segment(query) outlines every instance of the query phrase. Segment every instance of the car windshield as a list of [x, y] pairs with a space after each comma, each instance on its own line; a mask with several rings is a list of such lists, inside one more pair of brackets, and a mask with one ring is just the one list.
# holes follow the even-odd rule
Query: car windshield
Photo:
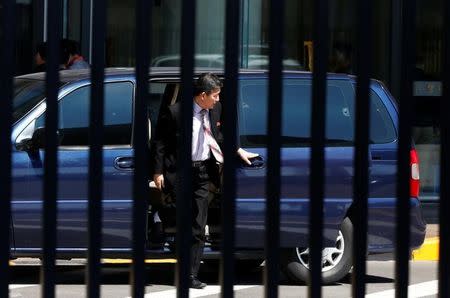
[[19, 120], [24, 116], [38, 103], [45, 98], [45, 81], [41, 80], [23, 79], [14, 79], [14, 88], [13, 111], [13, 124]]

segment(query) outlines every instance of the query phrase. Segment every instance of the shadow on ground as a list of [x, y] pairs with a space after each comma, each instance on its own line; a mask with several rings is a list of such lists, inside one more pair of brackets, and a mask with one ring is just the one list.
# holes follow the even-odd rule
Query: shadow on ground
[[[173, 286], [175, 278], [175, 264], [149, 264], [146, 270], [146, 281], [148, 286], [154, 285], [162, 285]], [[130, 280], [130, 265], [103, 265], [101, 272], [102, 274], [101, 283], [105, 285], [128, 285]], [[58, 266], [56, 275], [57, 279], [57, 284], [72, 285], [79, 285], [85, 284], [85, 267], [81, 266]], [[36, 266], [17, 266], [12, 268], [11, 273], [11, 284], [38, 284], [40, 281], [40, 267]], [[235, 284], [242, 285], [263, 285], [263, 267], [259, 267], [246, 270], [240, 270], [236, 273], [235, 280]], [[218, 270], [212, 271], [210, 267], [205, 266], [204, 270], [200, 271], [199, 278], [210, 285], [220, 285]], [[380, 276], [370, 275], [366, 275], [366, 284], [381, 283], [394, 283], [393, 279]], [[307, 283], [296, 283], [287, 279], [282, 273], [280, 276], [280, 285], [287, 286], [305, 286]], [[349, 274], [339, 283], [331, 284], [335, 286], [341, 284], [351, 284], [351, 275]]]

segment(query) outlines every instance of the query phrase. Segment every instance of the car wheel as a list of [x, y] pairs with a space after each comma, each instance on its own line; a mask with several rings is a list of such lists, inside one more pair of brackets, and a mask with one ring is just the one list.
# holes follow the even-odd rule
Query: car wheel
[[[326, 284], [337, 282], [347, 275], [352, 267], [353, 231], [353, 226], [351, 221], [349, 218], [345, 218], [341, 225], [334, 247], [327, 247], [322, 250], [322, 282]], [[307, 281], [309, 274], [309, 248], [298, 247], [285, 251], [281, 257], [281, 264], [284, 271], [288, 277], [297, 282], [300, 281]]]

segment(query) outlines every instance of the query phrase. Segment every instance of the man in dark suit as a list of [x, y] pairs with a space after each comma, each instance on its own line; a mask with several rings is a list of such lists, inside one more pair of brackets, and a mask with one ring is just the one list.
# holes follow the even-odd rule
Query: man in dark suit
[[[223, 162], [223, 156], [221, 148], [223, 138], [220, 128], [221, 107], [219, 94], [223, 85], [216, 75], [209, 73], [204, 73], [196, 80], [194, 88], [193, 120], [192, 135], [192, 165], [193, 183], [192, 206], [192, 226], [193, 242], [191, 248], [191, 274], [190, 279], [192, 288], [203, 288], [207, 285], [198, 280], [197, 276], [203, 251], [205, 236], [205, 227], [207, 222], [209, 189], [210, 183], [218, 184], [220, 180], [218, 169]], [[154, 141], [155, 150], [154, 159], [154, 182], [160, 190], [176, 192], [177, 155], [180, 145], [176, 143], [181, 129], [181, 104], [177, 103], [168, 107], [162, 107], [156, 130]], [[236, 152], [244, 162], [251, 165], [250, 159], [258, 155], [239, 148]]]

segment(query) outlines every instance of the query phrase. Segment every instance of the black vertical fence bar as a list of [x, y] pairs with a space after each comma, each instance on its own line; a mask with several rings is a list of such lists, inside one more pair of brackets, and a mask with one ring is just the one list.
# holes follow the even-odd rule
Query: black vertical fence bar
[[416, 1], [406, 0], [402, 2], [401, 50], [402, 54], [400, 62], [400, 80], [401, 84], [400, 88], [399, 109], [399, 139], [398, 150], [397, 195], [396, 214], [397, 218], [396, 231], [396, 261], [395, 272], [396, 282], [395, 286], [397, 298], [408, 296], [409, 265], [410, 251], [410, 187], [409, 183], [410, 179], [411, 120], [414, 103], [412, 78], [413, 68], [415, 64], [415, 19]]
[[0, 65], [2, 65], [0, 72], [0, 142], [0, 163], [2, 167], [0, 174], [1, 187], [0, 188], [0, 238], [2, 239], [0, 247], [0, 297], [8, 297], [9, 293], [9, 264], [11, 237], [11, 159], [11, 135], [13, 84], [14, 67], [15, 31], [15, 1], [11, 0], [3, 0], [1, 12], [1, 37], [0, 44], [3, 45], [0, 49]]
[[91, 79], [92, 84], [90, 98], [90, 115], [89, 138], [90, 147], [89, 158], [88, 206], [88, 249], [87, 256], [88, 260], [86, 277], [87, 291], [87, 297], [100, 297], [100, 285], [101, 267], [100, 260], [101, 256], [102, 234], [102, 209], [103, 187], [103, 134], [104, 112], [104, 77], [105, 57], [104, 53], [105, 49], [106, 11], [106, 0], [97, 0], [93, 2], [93, 39], [92, 50], [93, 48]]
[[176, 240], [177, 260], [176, 281], [178, 298], [189, 297], [190, 250], [192, 239], [192, 223], [191, 219], [192, 203], [192, 159], [191, 155], [192, 133], [193, 93], [193, 76], [195, 45], [196, 0], [184, 0], [182, 4], [181, 39], [181, 91], [182, 105], [181, 103], [182, 116], [181, 135], [178, 141], [180, 147], [178, 159], [177, 190], [176, 212], [177, 228]]
[[33, 37], [31, 41], [33, 45], [43, 41], [44, 40], [46, 35], [44, 33], [44, 25], [46, 21], [45, 16], [46, 18], [45, 9], [46, 9], [45, 5], [44, 0], [34, 0], [32, 6], [34, 11], [38, 13], [33, 14], [32, 31]]
[[448, 182], [450, 175], [450, 159], [447, 152], [450, 150], [450, 117], [448, 117], [448, 111], [450, 111], [450, 1], [443, 1], [444, 8], [443, 29], [443, 55], [442, 69], [443, 91], [440, 101], [441, 145], [440, 155], [441, 161], [440, 174], [440, 191], [439, 226], [440, 236], [439, 259], [439, 283], [438, 287], [439, 297], [449, 297], [450, 293], [450, 217], [448, 216], [450, 209], [450, 186]]
[[266, 259], [264, 275], [265, 289], [265, 297], [278, 297], [279, 270], [280, 236], [280, 192], [281, 188], [280, 169], [280, 150], [281, 142], [283, 89], [282, 86], [283, 79], [282, 70], [284, 25], [284, 0], [272, 0], [270, 3], [270, 35], [269, 44], [270, 48], [269, 59], [268, 114], [267, 112], [268, 126], [268, 159], [267, 174], [266, 185], [266, 224], [265, 253]]
[[402, 19], [401, 15], [402, 5], [402, 0], [392, 0], [391, 3], [391, 8], [390, 41], [391, 39], [390, 57], [389, 66], [390, 64], [389, 83], [390, 81], [389, 88], [391, 92], [395, 98], [399, 98], [400, 90], [400, 69], [399, 62], [402, 55], [401, 50], [401, 41], [398, 39], [401, 34], [401, 25]]
[[225, 60], [225, 101], [223, 102], [224, 118], [229, 125], [225, 125], [224, 136], [225, 141], [224, 146], [223, 195], [222, 204], [222, 255], [220, 277], [220, 281], [222, 289], [221, 293], [221, 297], [233, 297], [233, 290], [235, 271], [234, 246], [235, 248], [235, 217], [236, 179], [235, 175], [236, 171], [235, 157], [236, 153], [237, 127], [233, 124], [237, 123], [237, 112], [238, 64], [239, 42], [239, 25], [240, 4], [239, 0], [230, 0], [226, 2]]
[[62, 28], [61, 18], [62, 14], [62, 0], [49, 1], [47, 8], [48, 10], [47, 21], [48, 29], [48, 46], [46, 84], [46, 97], [45, 140], [44, 175], [43, 204], [43, 227], [42, 231], [43, 247], [43, 266], [41, 267], [42, 297], [50, 298], [55, 296], [55, 260], [56, 254], [57, 198], [58, 188], [57, 177], [57, 136], [58, 114], [58, 96], [60, 53], [60, 39]]
[[144, 297], [145, 291], [145, 244], [146, 228], [147, 204], [146, 202], [149, 197], [148, 180], [149, 180], [148, 165], [149, 154], [148, 149], [148, 129], [147, 101], [149, 93], [149, 83], [148, 79], [149, 75], [150, 43], [151, 38], [150, 34], [152, 1], [142, 0], [138, 0], [136, 4], [136, 69], [136, 95], [134, 115], [135, 115], [133, 140], [135, 156], [135, 168], [133, 188], [133, 261], [131, 278], [132, 290], [132, 297]]
[[372, 4], [371, 0], [358, 1], [357, 12], [357, 48], [358, 48], [356, 69], [357, 81], [356, 106], [355, 113], [356, 117], [355, 130], [354, 180], [353, 191], [354, 205], [356, 212], [352, 212], [354, 228], [353, 261], [353, 274], [352, 291], [353, 297], [365, 297], [366, 254], [367, 247], [368, 206], [369, 154], [368, 156], [370, 115], [369, 111], [370, 105], [369, 99], [370, 73], [372, 57], [371, 43], [372, 39], [371, 12]]
[[311, 145], [310, 178], [309, 186], [310, 190], [309, 238], [310, 263], [310, 275], [308, 293], [309, 297], [321, 297], [322, 263], [323, 205], [324, 195], [324, 172], [325, 162], [324, 157], [325, 135], [325, 124], [327, 77], [328, 45], [328, 9], [329, 4], [327, 0], [316, 0], [314, 4], [313, 54], [313, 73], [312, 102]]

